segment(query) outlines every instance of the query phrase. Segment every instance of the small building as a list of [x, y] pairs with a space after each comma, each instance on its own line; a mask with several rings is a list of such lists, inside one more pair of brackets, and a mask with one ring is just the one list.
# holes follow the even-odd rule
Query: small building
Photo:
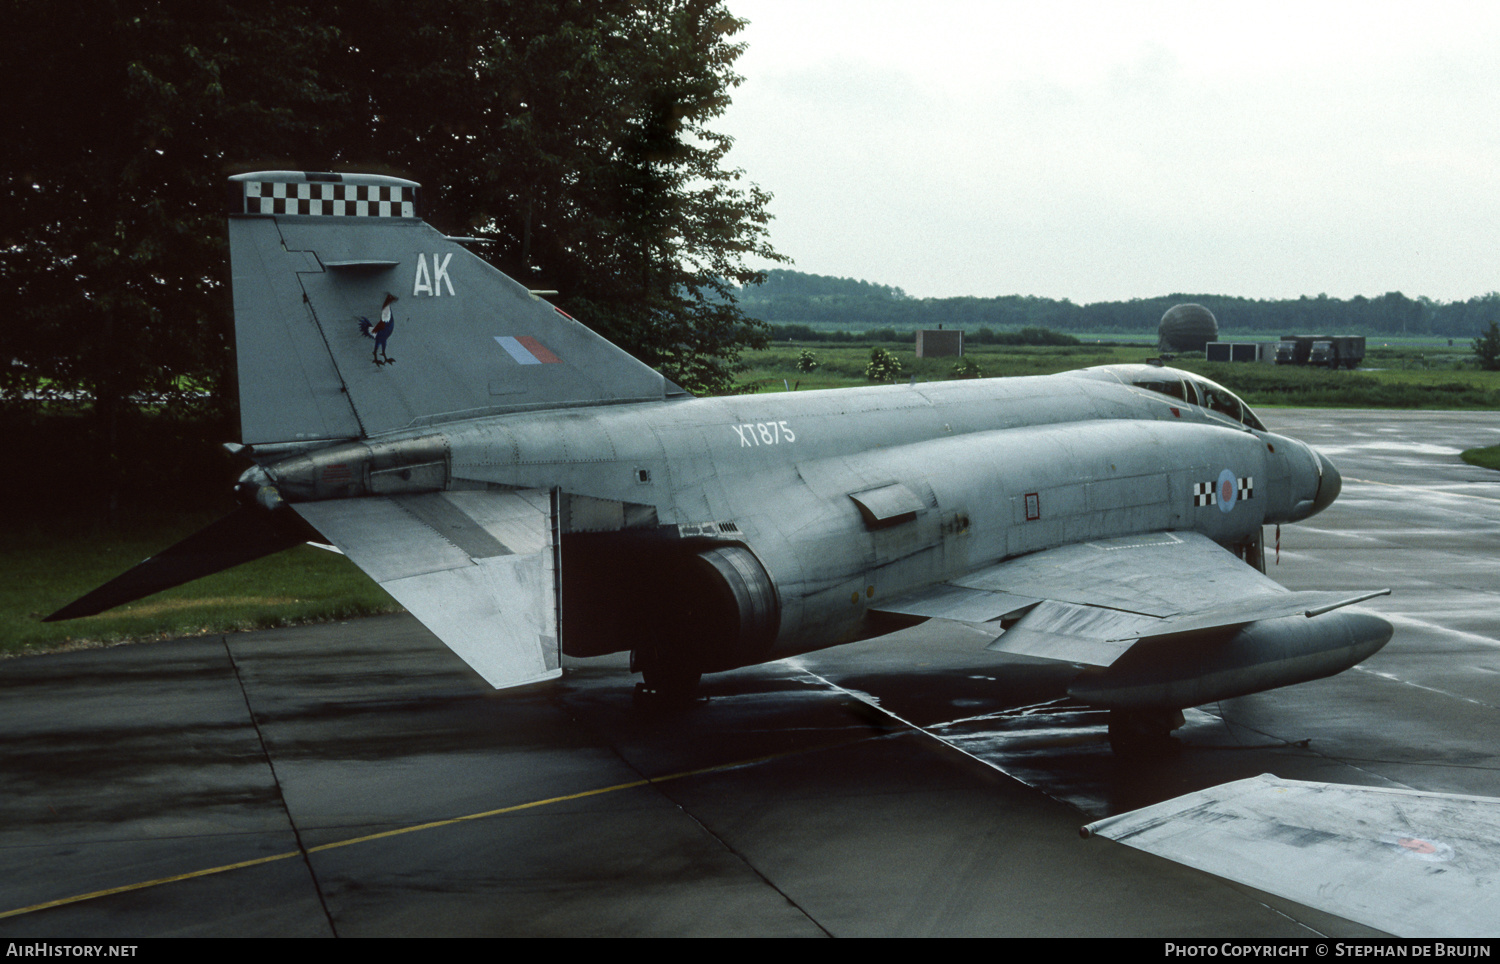
[[1270, 363], [1274, 362], [1278, 342], [1216, 342], [1205, 344], [1205, 356], [1208, 361], [1243, 362], [1259, 362]]
[[941, 357], [963, 357], [963, 331], [959, 329], [937, 329], [935, 330], [917, 330], [916, 335], [916, 358]]

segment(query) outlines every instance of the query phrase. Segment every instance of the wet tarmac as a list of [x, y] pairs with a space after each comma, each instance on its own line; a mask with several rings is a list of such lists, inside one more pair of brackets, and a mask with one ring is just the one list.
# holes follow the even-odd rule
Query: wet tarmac
[[1500, 443], [1500, 415], [1268, 410], [1266, 423], [1327, 452], [1345, 475], [1342, 498], [1307, 524], [1282, 528], [1280, 555], [1268, 548], [1268, 572], [1294, 589], [1393, 589], [1367, 605], [1397, 625], [1393, 642], [1366, 663], [1335, 678], [1189, 710], [1178, 753], [1125, 763], [1107, 749], [1104, 714], [1065, 701], [1066, 667], [991, 655], [975, 642], [907, 633], [708, 678], [702, 701], [673, 713], [638, 703], [623, 657], [574, 662], [563, 682], [497, 695], [408, 617], [140, 645], [0, 662], [0, 937], [582, 935], [947, 935], [1360, 936], [1369, 928], [1100, 839], [1079, 839], [1080, 824], [1209, 786], [1256, 775], [1500, 797], [1500, 474], [1462, 464], [1458, 450]]

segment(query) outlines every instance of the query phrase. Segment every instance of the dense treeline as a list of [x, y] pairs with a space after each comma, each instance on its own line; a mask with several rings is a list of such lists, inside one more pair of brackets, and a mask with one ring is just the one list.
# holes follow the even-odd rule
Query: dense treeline
[[[777, 342], [791, 341], [822, 342], [836, 344], [908, 341], [912, 338], [910, 330], [899, 331], [891, 327], [871, 329], [858, 332], [814, 328], [805, 324], [771, 324], [772, 339]], [[1076, 345], [1080, 343], [1077, 337], [1043, 328], [1026, 327], [1016, 331], [995, 331], [987, 327], [964, 331], [964, 344], [976, 344], [1017, 346]]]
[[1069, 301], [1016, 295], [987, 298], [912, 298], [899, 288], [778, 269], [768, 272], [764, 284], [741, 290], [740, 302], [749, 315], [775, 325], [802, 325], [859, 330], [874, 328], [910, 329], [946, 327], [1104, 332], [1154, 332], [1166, 310], [1177, 303], [1196, 302], [1213, 311], [1222, 330], [1276, 333], [1311, 332], [1399, 335], [1430, 335], [1471, 338], [1500, 318], [1500, 293], [1493, 292], [1461, 302], [1443, 303], [1393, 292], [1373, 298], [1334, 299], [1324, 295], [1282, 300], [1258, 300], [1228, 296], [1180, 293], [1145, 299], [1076, 305]]
[[8, 136], [0, 142], [0, 163], [8, 173], [0, 276], [14, 301], [0, 394], [61, 385], [111, 407], [191, 381], [217, 399], [232, 379], [224, 222], [230, 174], [255, 169], [352, 170], [403, 175], [426, 185], [423, 217], [441, 230], [490, 239], [483, 253], [514, 278], [560, 292], [559, 306], [691, 390], [727, 389], [739, 349], [763, 342], [766, 330], [741, 314], [733, 295], [762, 276], [744, 265], [747, 255], [779, 260], [766, 238], [768, 196], [724, 164], [732, 140], [712, 127], [741, 79], [732, 68], [745, 46], [733, 40], [744, 24], [718, 0], [537, 0], [479, 3], [468, 0], [332, 0], [311, 7], [269, 0], [129, 3], [89, 0], [65, 6], [22, 0], [0, 42], [6, 66], [20, 78], [7, 97]]
[[495, 0], [331, 0], [314, 6], [271, 0], [154, 0], [147, 2], [15, 0], [0, 39], [0, 56], [15, 81], [7, 92], [0, 280], [11, 301], [0, 387], [0, 417], [36, 419], [38, 399], [86, 408], [93, 417], [94, 474], [122, 477], [143, 418], [192, 417], [220, 440], [234, 437], [235, 394], [225, 225], [230, 174], [253, 170], [358, 171], [406, 176], [425, 185], [422, 216], [440, 230], [489, 239], [481, 254], [528, 286], [559, 290], [558, 306], [692, 391], [727, 391], [741, 349], [765, 343], [768, 331], [734, 304], [737, 290], [761, 277], [744, 259], [782, 260], [767, 244], [767, 195], [725, 164], [731, 138], [713, 129], [740, 78], [734, 71], [742, 25], [720, 0]]

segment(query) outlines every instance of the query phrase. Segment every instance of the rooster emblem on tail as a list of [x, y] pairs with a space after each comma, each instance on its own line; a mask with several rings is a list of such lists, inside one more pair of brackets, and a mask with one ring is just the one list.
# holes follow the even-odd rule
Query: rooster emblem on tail
[[394, 364], [395, 360], [389, 357], [386, 352], [387, 342], [396, 325], [392, 306], [398, 300], [395, 295], [387, 293], [381, 309], [378, 322], [373, 324], [365, 317], [359, 318], [359, 326], [361, 334], [374, 340], [375, 344], [372, 353], [372, 361], [378, 366], [386, 364]]

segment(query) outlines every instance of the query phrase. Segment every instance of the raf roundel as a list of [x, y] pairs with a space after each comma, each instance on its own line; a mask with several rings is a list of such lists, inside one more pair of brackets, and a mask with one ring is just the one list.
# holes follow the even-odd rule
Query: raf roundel
[[1237, 489], [1237, 479], [1233, 472], [1226, 468], [1220, 474], [1217, 481], [1217, 503], [1221, 512], [1227, 513], [1231, 511], [1236, 503]]

